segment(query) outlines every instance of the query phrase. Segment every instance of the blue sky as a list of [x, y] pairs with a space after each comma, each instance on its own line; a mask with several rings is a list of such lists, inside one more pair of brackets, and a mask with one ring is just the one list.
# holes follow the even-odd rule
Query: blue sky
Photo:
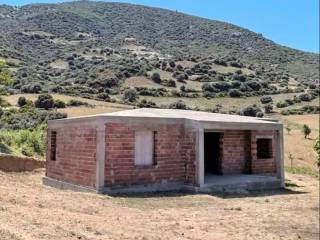
[[[114, 2], [126, 2], [151, 6], [160, 7], [212, 19], [224, 21], [244, 27], [256, 32], [261, 33], [266, 37], [280, 44], [290, 47], [307, 51], [315, 52], [319, 52], [319, 0], [118, 0]], [[0, 0], [0, 4], [21, 5], [32, 3], [48, 3], [63, 2], [63, 0]]]

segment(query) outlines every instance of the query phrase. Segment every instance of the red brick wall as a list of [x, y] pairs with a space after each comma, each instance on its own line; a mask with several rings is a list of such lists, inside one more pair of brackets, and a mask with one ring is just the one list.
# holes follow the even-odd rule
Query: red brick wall
[[[251, 136], [251, 142], [252, 160], [251, 158], [252, 164], [251, 168], [253, 174], [265, 174], [263, 173], [271, 174], [276, 173], [276, 158], [275, 160], [276, 153], [275, 149], [276, 149], [275, 143], [276, 137], [276, 135], [274, 131], [252, 131]], [[264, 159], [258, 159], [257, 156], [257, 136], [272, 136], [272, 158]]]
[[132, 126], [120, 123], [106, 123], [106, 152], [105, 175], [105, 186], [123, 186], [135, 184], [143, 184], [160, 183], [164, 181], [173, 182], [193, 182], [191, 175], [193, 175], [195, 154], [193, 140], [193, 136], [185, 137], [184, 128], [183, 124], [158, 124], [147, 129], [149, 130], [156, 131], [155, 140], [155, 158], [156, 166], [143, 167], [135, 166], [134, 162], [135, 154], [135, 131], [145, 129], [146, 126], [144, 124]]
[[224, 131], [222, 141], [222, 161], [221, 168], [223, 174], [239, 174], [245, 172], [246, 168], [246, 162], [248, 159], [248, 155], [247, 153], [248, 149], [246, 148], [248, 139], [247, 140], [247, 135], [246, 131], [234, 130], [228, 130]]
[[50, 137], [51, 129], [48, 130], [47, 151], [46, 176], [59, 180], [61, 180], [85, 186], [95, 187], [96, 183], [95, 173], [96, 171], [96, 131], [94, 128], [84, 127], [66, 127], [53, 130], [57, 132], [56, 143], [57, 141], [56, 150], [57, 148], [56, 161], [50, 160], [50, 154], [51, 146]]
[[[267, 173], [269, 174], [276, 173], [275, 154], [275, 136], [273, 131], [253, 131], [229, 130], [223, 132], [222, 149], [222, 174], [239, 174], [243, 173], [262, 174]], [[256, 136], [272, 136], [273, 154], [272, 158], [266, 159], [257, 159], [257, 151]]]

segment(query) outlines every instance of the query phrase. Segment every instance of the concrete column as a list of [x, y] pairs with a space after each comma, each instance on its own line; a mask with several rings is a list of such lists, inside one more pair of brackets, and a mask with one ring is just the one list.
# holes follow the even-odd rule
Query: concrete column
[[196, 135], [196, 146], [197, 158], [196, 156], [197, 164], [197, 169], [196, 167], [197, 173], [197, 180], [196, 182], [199, 187], [202, 187], [204, 184], [204, 130], [203, 128], [199, 128]]
[[284, 167], [284, 148], [283, 131], [282, 129], [277, 131], [276, 132], [276, 143], [275, 143], [277, 147], [276, 148], [276, 160], [277, 174], [277, 178], [281, 180], [281, 183], [282, 187], [285, 187]]
[[105, 176], [105, 128], [105, 124], [103, 123], [99, 123], [96, 129], [97, 133], [96, 138], [96, 189], [97, 191], [101, 191], [104, 186]]

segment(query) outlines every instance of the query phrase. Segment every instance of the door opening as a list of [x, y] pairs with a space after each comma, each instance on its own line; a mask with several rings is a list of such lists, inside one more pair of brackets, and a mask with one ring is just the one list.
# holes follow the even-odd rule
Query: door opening
[[204, 168], [205, 174], [222, 174], [221, 169], [221, 141], [222, 133], [214, 132], [205, 132], [204, 135]]

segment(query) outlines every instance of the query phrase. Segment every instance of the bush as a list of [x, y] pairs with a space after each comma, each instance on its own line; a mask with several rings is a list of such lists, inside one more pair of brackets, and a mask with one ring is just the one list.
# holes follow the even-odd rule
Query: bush
[[260, 102], [263, 104], [269, 103], [273, 101], [271, 97], [269, 96], [263, 96], [260, 98]]
[[54, 100], [52, 96], [48, 94], [42, 94], [40, 95], [39, 95], [37, 100], [35, 102], [35, 107], [39, 108], [43, 108], [47, 110], [53, 108], [54, 106]]
[[273, 111], [273, 105], [269, 104], [265, 104], [267, 105], [264, 105], [264, 109], [265, 113], [272, 113]]
[[129, 89], [125, 91], [123, 97], [125, 101], [134, 102], [135, 102], [139, 97], [136, 90], [134, 89]]
[[229, 94], [230, 97], [241, 97], [242, 96], [242, 92], [238, 91], [240, 90], [234, 89], [230, 89], [228, 94]]
[[39, 109], [32, 107], [22, 107], [24, 108], [16, 109], [12, 109], [4, 110], [4, 112], [0, 120], [0, 128], [3, 129], [29, 129], [35, 128], [40, 125], [45, 123], [49, 120], [65, 118], [68, 116], [64, 113], [61, 113], [54, 111], [39, 110]]
[[106, 101], [110, 100], [110, 96], [106, 93], [100, 93], [97, 95], [98, 99], [100, 99], [104, 101]]
[[42, 90], [41, 86], [38, 84], [32, 84], [30, 85], [22, 86], [21, 88], [21, 92], [26, 93], [40, 93]]
[[242, 112], [243, 115], [246, 116], [256, 117], [259, 112], [263, 113], [262, 112], [260, 108], [259, 108], [255, 105], [251, 106], [249, 106], [243, 109]]
[[263, 112], [257, 112], [256, 117], [261, 118], [264, 116]]
[[161, 82], [161, 77], [159, 73], [156, 72], [152, 74], [151, 79], [155, 82], [160, 84]]
[[63, 100], [56, 99], [58, 100], [54, 100], [54, 107], [57, 108], [65, 108], [66, 106], [65, 102], [61, 101]]
[[138, 107], [143, 108], [154, 108], [158, 107], [155, 105], [157, 104], [151, 101], [147, 101], [146, 99], [143, 99], [138, 105]]
[[301, 94], [297, 97], [302, 101], [311, 101], [313, 98], [310, 94], [306, 93], [302, 94]]
[[303, 131], [302, 129], [304, 136], [304, 138], [306, 138], [310, 135], [311, 131], [311, 129], [308, 125], [304, 124], [303, 127]]
[[83, 105], [87, 105], [89, 104], [76, 99], [72, 99], [66, 104], [69, 106], [74, 106], [74, 107]]
[[185, 109], [183, 110], [187, 109], [187, 107], [185, 103], [181, 100], [177, 100], [179, 101], [172, 103], [169, 105], [169, 109]]
[[250, 81], [248, 81], [247, 84], [249, 87], [255, 91], [259, 91], [261, 88], [261, 84], [259, 82], [252, 80]]
[[22, 107], [26, 105], [27, 103], [27, 101], [25, 97], [24, 96], [20, 96], [22, 97], [19, 97], [18, 102], [17, 102], [19, 107]]
[[29, 157], [33, 156], [40, 157], [44, 157], [45, 149], [45, 126], [39, 126], [33, 129], [13, 130], [4, 130], [0, 132], [0, 151], [7, 153], [15, 154], [19, 155], [22, 154]]
[[279, 101], [279, 103], [278, 101], [276, 105], [277, 107], [278, 108], [283, 108], [288, 107], [288, 103], [283, 101]]

